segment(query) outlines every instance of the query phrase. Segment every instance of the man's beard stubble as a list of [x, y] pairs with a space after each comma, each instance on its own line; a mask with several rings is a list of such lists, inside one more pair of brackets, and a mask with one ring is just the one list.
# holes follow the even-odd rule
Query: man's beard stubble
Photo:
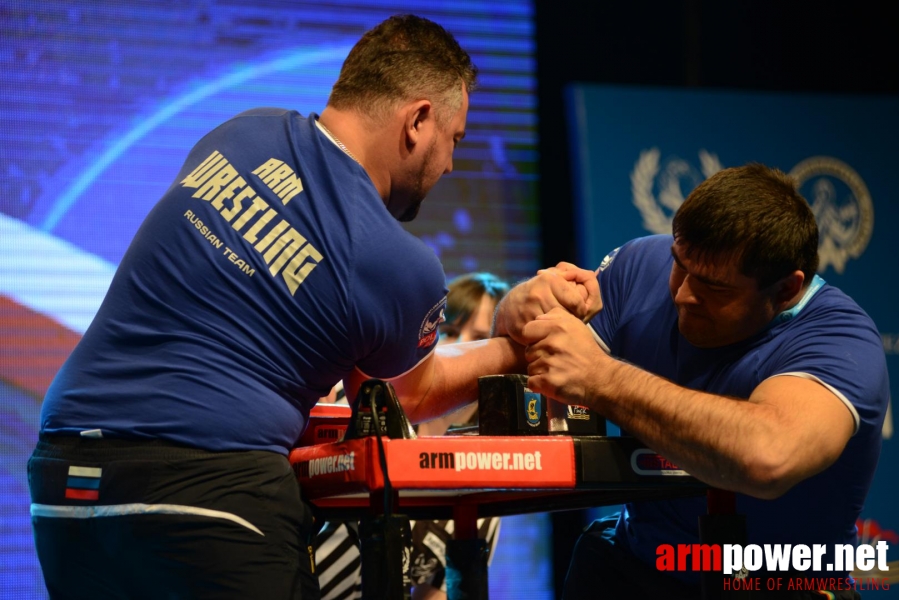
[[415, 183], [410, 193], [410, 203], [399, 215], [394, 217], [401, 222], [409, 222], [415, 219], [419, 213], [421, 205], [430, 189], [425, 189], [425, 178], [427, 173], [430, 169], [436, 144], [436, 140], [434, 140], [429, 147], [423, 159], [421, 168], [416, 175]]
[[420, 212], [420, 208], [423, 201], [423, 198], [407, 207], [406, 210], [397, 217], [396, 217], [398, 221], [403, 222], [409, 222], [414, 220]]

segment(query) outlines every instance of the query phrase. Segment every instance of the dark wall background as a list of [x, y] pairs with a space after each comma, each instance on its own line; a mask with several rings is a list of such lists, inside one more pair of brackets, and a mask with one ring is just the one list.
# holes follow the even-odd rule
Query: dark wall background
[[575, 258], [572, 198], [562, 90], [567, 83], [581, 81], [617, 84], [788, 91], [899, 94], [899, 5], [896, 1], [823, 3], [756, 0], [684, 0], [665, 2], [576, 2], [572, 0], [536, 0], [536, 17], [542, 241], [544, 265]]
[[[573, 201], [563, 99], [564, 85], [577, 81], [615, 84], [840, 93], [899, 94], [899, 2], [841, 2], [833, 3], [707, 0], [685, 0], [666, 2], [576, 2], [572, 0], [536, 0], [537, 72], [538, 78], [541, 227], [544, 265], [576, 260]], [[576, 537], [587, 518], [583, 512], [573, 511], [553, 514], [556, 589], [564, 577]]]

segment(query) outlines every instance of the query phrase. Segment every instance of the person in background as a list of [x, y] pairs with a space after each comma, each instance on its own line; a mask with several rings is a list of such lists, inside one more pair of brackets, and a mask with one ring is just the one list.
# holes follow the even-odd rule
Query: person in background
[[[447, 304], [445, 313], [446, 321], [439, 326], [440, 335], [438, 343], [444, 344], [472, 342], [489, 339], [493, 323], [493, 317], [496, 306], [509, 289], [509, 284], [490, 273], [472, 273], [457, 277], [448, 284]], [[419, 423], [417, 433], [423, 436], [442, 436], [451, 425], [477, 425], [477, 401], [458, 410], [429, 421]]]
[[[470, 273], [456, 278], [449, 282], [445, 314], [446, 320], [439, 327], [439, 345], [489, 340], [495, 307], [509, 289], [509, 285], [491, 273]], [[323, 600], [349, 600], [361, 598], [361, 562], [357, 524], [353, 522], [326, 522], [315, 540], [315, 559]], [[453, 535], [453, 521], [411, 521], [413, 547], [410, 568], [413, 585], [413, 600], [446, 600], [444, 543]], [[442, 436], [451, 425], [470, 426], [477, 424], [477, 402], [436, 419], [418, 424], [417, 431], [419, 436]], [[498, 539], [500, 524], [500, 518], [478, 519], [478, 535], [487, 541], [491, 560]], [[335, 401], [343, 392], [336, 388], [323, 402]]]

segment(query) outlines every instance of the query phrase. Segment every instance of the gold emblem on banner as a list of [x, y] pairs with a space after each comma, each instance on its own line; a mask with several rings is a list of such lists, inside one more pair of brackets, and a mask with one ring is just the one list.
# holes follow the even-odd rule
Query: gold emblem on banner
[[[873, 231], [874, 212], [872, 199], [865, 183], [854, 169], [839, 159], [823, 156], [815, 156], [802, 161], [789, 172], [813, 210], [819, 229], [819, 272], [824, 272], [830, 265], [839, 274], [843, 274], [848, 260], [859, 258], [867, 247]], [[703, 149], [698, 152], [701, 174], [688, 162], [676, 156], [665, 160], [665, 164], [661, 165], [661, 154], [657, 146], [642, 151], [630, 176], [634, 206], [640, 211], [645, 229], [654, 234], [671, 233], [671, 223], [674, 214], [694, 187], [723, 168], [717, 156]], [[840, 189], [844, 186], [848, 189], [848, 193]]]
[[[802, 161], [794, 167], [790, 173], [796, 180], [799, 188], [809, 203], [815, 215], [819, 230], [819, 272], [823, 272], [830, 264], [838, 274], [842, 274], [849, 259], [855, 259], [861, 256], [868, 244], [872, 235], [874, 220], [873, 202], [865, 183], [855, 170], [845, 163], [833, 157], [815, 156]], [[835, 180], [848, 187], [848, 193], [840, 193], [840, 186], [835, 185]]]

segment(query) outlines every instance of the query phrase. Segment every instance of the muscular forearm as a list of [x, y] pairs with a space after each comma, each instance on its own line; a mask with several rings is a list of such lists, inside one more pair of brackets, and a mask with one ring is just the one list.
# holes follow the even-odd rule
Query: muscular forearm
[[444, 435], [451, 426], [455, 424], [463, 424], [468, 423], [477, 412], [478, 407], [477, 403], [471, 403], [461, 408], [445, 414], [432, 420], [419, 423], [419, 427], [418, 432], [420, 436], [437, 436]]
[[747, 399], [737, 399], [691, 390], [611, 357], [596, 344], [588, 327], [563, 310], [554, 310], [526, 325], [522, 334], [529, 344], [526, 351], [530, 388], [566, 402], [590, 406], [693, 475], [711, 485], [763, 498], [776, 498], [798, 482], [827, 468], [840, 456], [855, 427], [852, 414], [832, 389], [805, 377], [786, 375], [769, 377], [758, 384]]
[[502, 337], [483, 341], [439, 346], [435, 352], [433, 368], [429, 385], [426, 379], [417, 396], [413, 393], [406, 395], [403, 407], [411, 421], [415, 423], [430, 420], [446, 413], [457, 409], [478, 399], [478, 377], [485, 375], [526, 372], [526, 364], [523, 354], [523, 348], [508, 338]]
[[596, 409], [627, 431], [696, 477], [713, 486], [763, 498], [777, 497], [808, 474], [794, 468], [789, 461], [795, 441], [784, 434], [777, 408], [761, 403], [719, 396], [687, 389], [621, 361], [608, 359], [593, 398]]

